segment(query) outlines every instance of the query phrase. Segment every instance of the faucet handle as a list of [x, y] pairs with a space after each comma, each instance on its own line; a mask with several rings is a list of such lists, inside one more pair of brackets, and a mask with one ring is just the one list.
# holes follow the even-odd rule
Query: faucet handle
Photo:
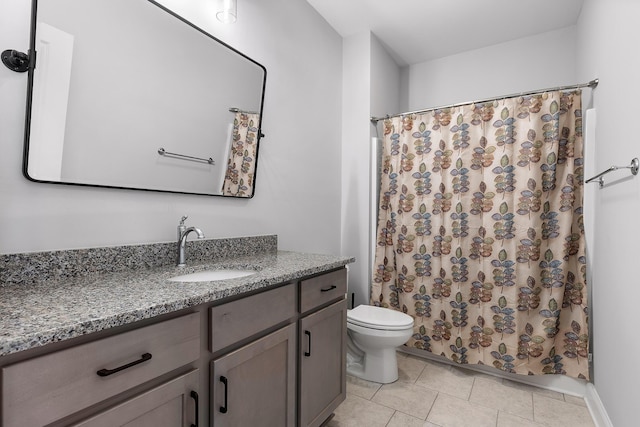
[[185, 215], [183, 216], [182, 217], [180, 222], [180, 226], [184, 226], [184, 224], [186, 220], [188, 217], [189, 216]]

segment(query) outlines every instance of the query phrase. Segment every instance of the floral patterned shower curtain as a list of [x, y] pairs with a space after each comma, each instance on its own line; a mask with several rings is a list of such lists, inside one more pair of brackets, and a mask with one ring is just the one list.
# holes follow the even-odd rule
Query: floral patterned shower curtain
[[257, 113], [237, 112], [234, 119], [232, 139], [222, 191], [223, 195], [227, 195], [245, 197], [249, 196], [253, 193], [254, 177], [256, 164], [257, 136], [259, 120], [259, 116]]
[[522, 374], [562, 374], [588, 379], [588, 342], [583, 217], [582, 213], [583, 185], [582, 124], [580, 91], [544, 93], [409, 115], [385, 120], [383, 164], [372, 299], [372, 304], [396, 309], [414, 316], [414, 333], [407, 345], [441, 355], [461, 364], [486, 364], [505, 371]]

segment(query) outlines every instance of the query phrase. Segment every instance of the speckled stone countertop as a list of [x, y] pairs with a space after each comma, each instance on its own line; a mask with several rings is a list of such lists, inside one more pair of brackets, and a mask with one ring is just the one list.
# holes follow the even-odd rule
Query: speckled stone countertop
[[[21, 286], [10, 286], [0, 287], [0, 357], [10, 354], [149, 318], [205, 303], [211, 302], [341, 267], [355, 260], [348, 257], [280, 251], [276, 251], [208, 261], [196, 261], [183, 268], [164, 266], [39, 282]], [[246, 277], [212, 282], [180, 282], [168, 281], [171, 277], [209, 269], [230, 268], [256, 269], [256, 273]]]

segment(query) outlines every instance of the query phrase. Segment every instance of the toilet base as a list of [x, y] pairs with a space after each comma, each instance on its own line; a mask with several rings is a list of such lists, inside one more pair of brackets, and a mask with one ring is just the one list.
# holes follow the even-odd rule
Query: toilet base
[[355, 357], [347, 358], [347, 373], [365, 380], [385, 384], [395, 382], [398, 378], [398, 368], [397, 363], [396, 348], [391, 348], [377, 349], [368, 351], [360, 358]]

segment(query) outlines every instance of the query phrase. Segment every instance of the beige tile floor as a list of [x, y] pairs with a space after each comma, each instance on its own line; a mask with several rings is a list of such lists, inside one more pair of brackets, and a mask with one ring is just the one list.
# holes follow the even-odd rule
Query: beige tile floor
[[398, 352], [399, 380], [394, 383], [383, 385], [348, 376], [346, 400], [336, 409], [334, 417], [326, 427], [486, 427], [588, 427], [595, 426], [583, 399], [448, 365], [425, 360]]

